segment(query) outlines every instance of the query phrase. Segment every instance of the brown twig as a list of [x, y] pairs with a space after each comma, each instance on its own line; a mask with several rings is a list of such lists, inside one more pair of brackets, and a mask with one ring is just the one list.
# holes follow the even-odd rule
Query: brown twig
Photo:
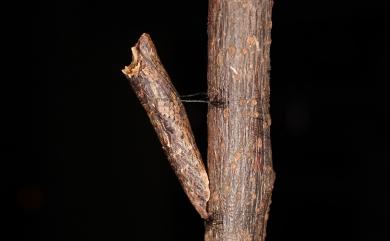
[[210, 195], [209, 188], [209, 180], [192, 132], [184, 107], [179, 98], [177, 92], [171, 82], [169, 77], [160, 61], [153, 43], [148, 34], [143, 34], [136, 45], [132, 48], [133, 62], [122, 71], [126, 76], [129, 82], [146, 111], [173, 168], [183, 188], [191, 202], [202, 218], [207, 219], [208, 215], [206, 207]]
[[208, 115], [208, 170], [211, 194], [208, 209], [211, 220], [207, 223], [205, 241], [264, 241], [265, 237], [267, 219], [275, 175], [272, 168], [271, 145], [270, 141], [269, 84], [272, 0], [209, 0], [208, 49], [208, 94], [210, 99], [223, 104], [218, 108], [209, 104]]

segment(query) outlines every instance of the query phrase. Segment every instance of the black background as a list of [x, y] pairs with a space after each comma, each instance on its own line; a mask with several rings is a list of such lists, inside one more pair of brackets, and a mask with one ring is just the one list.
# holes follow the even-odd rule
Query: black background
[[[9, 106], [7, 142], [16, 145], [5, 150], [11, 167], [11, 175], [6, 175], [9, 191], [6, 208], [11, 211], [7, 221], [12, 227], [6, 240], [189, 240], [203, 240], [203, 223], [188, 201], [167, 161], [147, 117], [120, 70], [131, 61], [130, 48], [144, 31], [150, 33], [166, 68], [181, 95], [206, 91], [207, 43], [207, 1], [67, 1], [37, 2], [24, 22], [23, 41], [28, 54], [19, 57], [24, 72], [15, 79], [27, 80], [28, 84], [17, 87]], [[386, 143], [389, 135], [389, 94], [385, 83], [389, 81], [389, 24], [387, 15], [390, 9], [371, 1], [297, 1], [277, 0], [274, 4], [271, 58], [272, 62], [271, 85], [272, 140], [274, 165], [277, 175], [268, 229], [267, 241], [298, 240], [354, 240], [381, 241], [390, 240], [388, 229], [389, 209], [388, 187], [385, 183], [389, 158], [389, 147]], [[206, 122], [207, 104], [186, 103], [186, 107], [199, 146], [205, 158], [207, 143]]]

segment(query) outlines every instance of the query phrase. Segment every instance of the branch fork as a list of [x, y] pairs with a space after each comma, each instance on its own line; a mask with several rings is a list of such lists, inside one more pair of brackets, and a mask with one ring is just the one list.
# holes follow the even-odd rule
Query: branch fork
[[148, 34], [143, 34], [132, 50], [133, 62], [122, 70], [147, 113], [173, 169], [190, 201], [205, 222], [205, 241], [265, 241], [266, 226], [275, 176], [272, 165], [269, 103], [270, 87], [269, 82], [271, 30], [271, 18], [272, 0], [210, 0], [209, 10], [208, 69], [208, 95], [210, 102], [208, 109], [208, 172], [207, 172], [194, 138], [186, 112], [177, 92], [174, 87], [157, 54], [156, 48]]

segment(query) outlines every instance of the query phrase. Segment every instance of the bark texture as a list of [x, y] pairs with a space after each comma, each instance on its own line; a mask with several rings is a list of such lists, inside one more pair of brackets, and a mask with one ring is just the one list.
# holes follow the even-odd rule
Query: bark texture
[[209, 0], [208, 45], [208, 93], [210, 101], [208, 112], [208, 171], [211, 195], [208, 204], [209, 219], [206, 223], [205, 241], [261, 241], [265, 239], [267, 219], [275, 175], [273, 171], [271, 158], [269, 99], [270, 89], [269, 84], [272, 0]]
[[196, 145], [194, 137], [183, 105], [169, 77], [161, 63], [153, 43], [149, 35], [143, 34], [136, 45], [132, 48], [133, 60], [131, 64], [122, 70], [146, 111], [172, 166], [183, 188], [191, 202], [202, 218], [207, 219], [208, 215], [206, 209], [206, 205], [210, 195], [209, 188], [209, 182], [205, 167], [202, 161], [200, 153]]

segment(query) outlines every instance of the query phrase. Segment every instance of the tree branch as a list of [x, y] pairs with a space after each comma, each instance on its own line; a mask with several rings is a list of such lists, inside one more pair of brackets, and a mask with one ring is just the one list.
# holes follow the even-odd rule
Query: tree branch
[[184, 107], [179, 98], [177, 92], [171, 82], [169, 77], [161, 63], [154, 45], [148, 34], [143, 34], [136, 45], [132, 48], [133, 60], [131, 64], [122, 70], [147, 113], [163, 147], [171, 165], [175, 172], [183, 188], [191, 202], [202, 218], [207, 219], [208, 215], [206, 205], [210, 195], [209, 186], [209, 180], [192, 132]]
[[272, 166], [270, 134], [269, 93], [270, 95], [269, 83], [272, 0], [209, 0], [208, 43], [208, 93], [210, 100], [221, 104], [219, 106], [209, 105], [208, 114], [208, 168], [211, 196], [208, 205], [208, 210], [210, 217], [206, 227], [205, 241], [265, 241], [267, 219], [275, 175]]

